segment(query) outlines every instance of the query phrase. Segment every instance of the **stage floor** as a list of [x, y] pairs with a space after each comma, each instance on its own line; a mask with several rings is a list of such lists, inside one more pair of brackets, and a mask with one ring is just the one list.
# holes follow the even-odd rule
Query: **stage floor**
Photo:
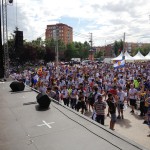
[[[12, 92], [9, 86], [11, 82], [0, 82], [0, 150], [85, 150], [118, 150], [116, 149], [125, 150], [147, 150], [143, 146], [126, 137], [121, 135], [114, 131], [109, 130], [108, 127], [100, 125], [88, 117], [84, 116], [77, 112], [71, 109], [51, 101], [50, 109], [46, 110], [38, 110], [38, 104], [34, 104], [36, 100], [37, 93], [29, 88], [27, 86], [24, 91], [20, 92]], [[145, 137], [141, 137], [141, 141], [142, 139]]]

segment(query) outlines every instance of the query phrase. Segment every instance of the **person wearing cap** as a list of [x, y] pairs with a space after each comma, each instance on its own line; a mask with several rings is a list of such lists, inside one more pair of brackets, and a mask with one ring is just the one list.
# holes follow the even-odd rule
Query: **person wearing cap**
[[94, 104], [94, 109], [96, 113], [96, 121], [101, 124], [104, 125], [105, 114], [106, 104], [103, 100], [103, 99], [101, 95], [98, 95], [97, 100]]

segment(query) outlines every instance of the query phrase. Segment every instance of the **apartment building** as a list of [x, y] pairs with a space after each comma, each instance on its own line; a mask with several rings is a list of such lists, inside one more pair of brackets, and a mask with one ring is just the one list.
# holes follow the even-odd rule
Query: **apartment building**
[[71, 27], [67, 25], [62, 23], [58, 23], [58, 24], [51, 25], [47, 25], [47, 28], [45, 34], [46, 39], [51, 39], [53, 38], [54, 40], [58, 39], [62, 40], [65, 44], [66, 46], [69, 42], [70, 44], [73, 40], [73, 31], [72, 27]]

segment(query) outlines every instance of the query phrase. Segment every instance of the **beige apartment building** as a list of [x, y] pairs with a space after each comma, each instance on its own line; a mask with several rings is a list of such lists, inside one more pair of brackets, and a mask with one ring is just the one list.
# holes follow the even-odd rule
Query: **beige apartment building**
[[47, 26], [45, 34], [46, 39], [51, 39], [53, 38], [54, 40], [58, 39], [63, 41], [65, 44], [66, 45], [69, 43], [73, 42], [73, 28], [67, 25], [62, 23], [58, 23], [58, 24], [51, 25], [47, 25]]

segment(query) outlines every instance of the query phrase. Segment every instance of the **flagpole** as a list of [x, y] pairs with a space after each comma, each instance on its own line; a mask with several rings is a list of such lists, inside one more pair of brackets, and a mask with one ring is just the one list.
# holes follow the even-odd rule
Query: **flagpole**
[[123, 42], [123, 55], [125, 52], [125, 33], [124, 31]]
[[[126, 65], [125, 54], [125, 33], [124, 31], [123, 40], [123, 58], [125, 62]], [[125, 76], [125, 81], [126, 79], [126, 73], [125, 68], [124, 66]]]

